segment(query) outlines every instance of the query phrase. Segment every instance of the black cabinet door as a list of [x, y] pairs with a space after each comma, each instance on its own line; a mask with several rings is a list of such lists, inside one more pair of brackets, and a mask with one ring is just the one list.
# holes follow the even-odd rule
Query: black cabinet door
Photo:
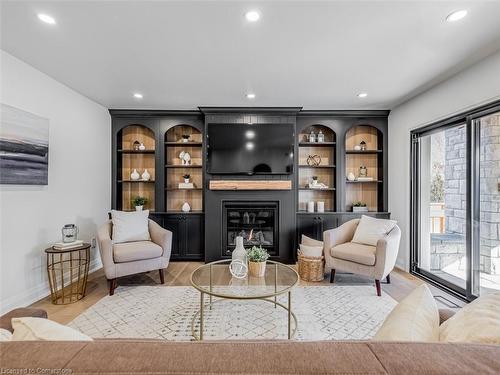
[[171, 259], [180, 259], [182, 255], [183, 250], [185, 246], [185, 241], [184, 226], [185, 220], [183, 219], [186, 215], [166, 215], [163, 220], [163, 227], [168, 230], [172, 232], [172, 244]]
[[323, 239], [323, 232], [330, 229], [336, 228], [337, 226], [338, 219], [336, 215], [332, 215], [330, 214], [326, 215], [316, 214], [318, 215], [310, 214], [306, 214], [302, 215], [298, 215], [297, 221], [298, 231], [297, 230], [298, 236], [297, 243], [300, 244], [302, 234], [314, 239], [322, 241]]
[[184, 215], [186, 219], [184, 221], [186, 242], [183, 254], [183, 258], [190, 259], [202, 259], [204, 251], [204, 220], [203, 215], [191, 214], [187, 215]]

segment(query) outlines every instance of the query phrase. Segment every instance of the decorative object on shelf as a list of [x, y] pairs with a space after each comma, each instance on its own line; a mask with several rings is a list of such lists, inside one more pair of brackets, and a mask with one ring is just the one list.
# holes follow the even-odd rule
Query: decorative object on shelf
[[359, 168], [359, 175], [358, 177], [364, 178], [362, 177], [367, 177], [368, 173], [367, 168], [365, 165], [361, 165]]
[[133, 146], [133, 150], [135, 151], [139, 151], [139, 147], [141, 143], [140, 142], [136, 140], [135, 142], [134, 140]]
[[132, 199], [132, 203], [136, 210], [137, 211], [142, 211], [144, 206], [148, 201], [148, 200], [146, 197], [136, 196]]
[[360, 143], [360, 147], [361, 151], [366, 151], [366, 149], [367, 145], [365, 141], [361, 141]]
[[140, 143], [139, 148], [140, 151], [142, 151], [146, 150], [146, 148], [144, 144], [142, 143]]
[[322, 189], [326, 189], [329, 187], [323, 183], [319, 183], [318, 181], [318, 177], [316, 176], [312, 176], [312, 180], [307, 186], [308, 188], [313, 189], [321, 190]]
[[359, 182], [367, 182], [374, 181], [374, 178], [372, 177], [358, 177], [357, 180]]
[[356, 178], [353, 172], [349, 172], [347, 176], [348, 181], [355, 181], [356, 179]]
[[181, 209], [182, 209], [183, 212], [189, 212], [191, 211], [191, 207], [188, 202], [184, 202], [184, 204], [183, 204]]
[[141, 177], [143, 181], [149, 181], [151, 178], [151, 176], [147, 169], [144, 169], [146, 170], [142, 173]]
[[359, 201], [355, 203], [353, 203], [353, 208], [352, 206], [353, 212], [368, 212], [368, 208], [366, 204], [366, 203]]
[[321, 130], [320, 130], [317, 135], [317, 142], [319, 143], [323, 143], [325, 140], [325, 136]]
[[311, 131], [309, 135], [309, 142], [314, 143], [316, 142], [316, 136], [312, 130]]
[[313, 213], [315, 210], [315, 202], [313, 201], [309, 201], [307, 204], [307, 212]]
[[229, 269], [232, 276], [238, 279], [245, 279], [248, 273], [248, 266], [240, 260], [239, 259], [235, 259], [234, 261], [233, 259], [229, 265]]
[[316, 176], [312, 176], [312, 180], [310, 186], [310, 187], [314, 187], [318, 185], [318, 177]]
[[233, 251], [231, 256], [233, 261], [238, 260], [246, 264], [248, 260], [247, 253], [247, 252], [244, 247], [244, 238], [241, 236], [237, 236], [235, 239], [235, 243], [236, 245]]
[[182, 142], [184, 143], [188, 143], [189, 141], [190, 135], [188, 134], [183, 134], [182, 137]]
[[186, 184], [190, 183], [190, 174], [185, 174], [183, 175], [184, 183]]
[[62, 242], [65, 243], [69, 243], [74, 242], [77, 240], [78, 230], [79, 232], [78, 227], [74, 224], [65, 224], [61, 230], [62, 236]]
[[323, 213], [325, 210], [325, 202], [323, 201], [318, 201], [317, 204], [317, 212], [319, 213]]
[[187, 152], [183, 150], [179, 154], [179, 159], [181, 159], [182, 166], [183, 165], [190, 165], [191, 163], [191, 155]]
[[138, 169], [134, 169], [130, 176], [130, 179], [134, 181], [140, 180], [138, 179], [141, 177], [137, 170]]
[[315, 154], [316, 155], [308, 155], [307, 159], [306, 161], [308, 166], [319, 166], [321, 162], [321, 158], [319, 155]]
[[359, 145], [355, 145], [354, 148], [355, 151], [361, 151], [361, 146]]
[[248, 265], [249, 275], [255, 277], [263, 277], [265, 274], [266, 262], [269, 257], [269, 255], [267, 251], [261, 247], [253, 246], [247, 253], [248, 261]]

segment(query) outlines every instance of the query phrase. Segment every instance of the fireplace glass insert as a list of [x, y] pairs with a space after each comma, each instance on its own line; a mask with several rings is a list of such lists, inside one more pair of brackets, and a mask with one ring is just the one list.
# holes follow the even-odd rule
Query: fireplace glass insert
[[247, 249], [253, 246], [260, 246], [266, 249], [271, 256], [278, 256], [278, 202], [223, 202], [223, 252], [222, 257], [229, 257], [235, 246], [235, 240], [237, 236], [242, 236], [244, 241], [244, 247]]

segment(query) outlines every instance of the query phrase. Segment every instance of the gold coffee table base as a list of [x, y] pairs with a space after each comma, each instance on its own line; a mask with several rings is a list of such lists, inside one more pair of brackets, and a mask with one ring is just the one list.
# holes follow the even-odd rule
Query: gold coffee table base
[[[199, 341], [203, 340], [204, 318], [204, 311], [206, 307], [212, 308], [213, 305], [220, 302], [225, 302], [235, 300], [241, 301], [241, 299], [233, 298], [223, 298], [213, 301], [208, 304], [204, 304], [204, 293], [200, 293], [200, 308], [194, 315], [191, 322], [191, 329], [194, 340]], [[298, 327], [298, 321], [296, 316], [291, 309], [291, 293], [289, 290], [288, 295], [288, 306], [285, 305], [276, 301], [265, 298], [259, 298], [247, 299], [250, 300], [256, 300], [265, 301], [274, 304], [275, 306], [279, 306], [288, 312], [288, 340], [292, 339], [295, 335]], [[198, 316], [200, 317], [199, 320], [200, 326], [199, 328], [200, 334], [198, 335], [195, 328], [196, 321]], [[293, 330], [291, 327], [291, 322], [293, 318], [294, 324]]]

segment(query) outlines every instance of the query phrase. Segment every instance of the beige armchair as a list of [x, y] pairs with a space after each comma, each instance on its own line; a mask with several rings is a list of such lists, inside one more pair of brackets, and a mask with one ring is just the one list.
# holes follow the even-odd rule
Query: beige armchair
[[164, 274], [162, 270], [168, 266], [171, 253], [172, 237], [172, 233], [150, 219], [148, 225], [151, 241], [142, 241], [113, 244], [111, 236], [112, 230], [112, 222], [108, 220], [98, 231], [97, 237], [99, 245], [99, 249], [106, 277], [110, 284], [109, 294], [112, 296], [117, 285], [117, 278], [128, 275], [156, 270], [159, 270], [160, 280], [164, 285]]
[[380, 280], [386, 278], [388, 283], [390, 283], [390, 273], [394, 267], [398, 253], [401, 234], [400, 228], [396, 225], [384, 238], [379, 239], [376, 246], [365, 245], [351, 242], [357, 227], [360, 219], [353, 219], [336, 228], [324, 232], [324, 253], [326, 270], [330, 270], [330, 282], [334, 283], [335, 271], [337, 270], [345, 272], [359, 274], [374, 278], [378, 296], [381, 296]]

